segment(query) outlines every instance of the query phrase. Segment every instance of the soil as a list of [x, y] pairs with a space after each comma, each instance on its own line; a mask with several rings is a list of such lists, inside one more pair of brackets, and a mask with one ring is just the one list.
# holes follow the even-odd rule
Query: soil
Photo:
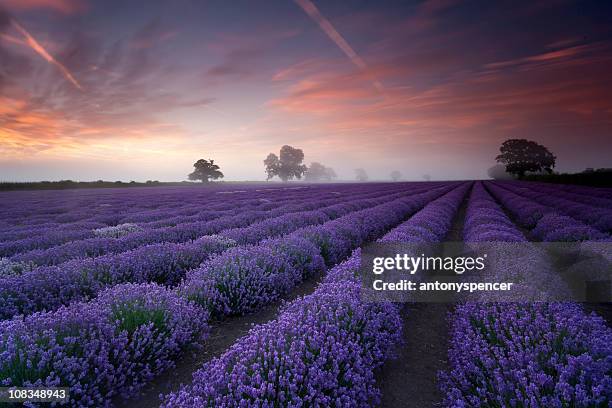
[[381, 407], [388, 408], [410, 407], [419, 408], [441, 406], [442, 396], [437, 384], [437, 372], [448, 369], [447, 354], [449, 338], [447, 316], [452, 310], [452, 304], [446, 303], [417, 303], [406, 305], [402, 311], [403, 335], [403, 341], [397, 352], [397, 357], [389, 360], [384, 364], [377, 379], [382, 392]]
[[[438, 386], [438, 373], [448, 369], [447, 353], [449, 348], [449, 323], [448, 318], [454, 309], [454, 303], [414, 303], [405, 305], [401, 312], [403, 331], [402, 343], [397, 348], [395, 357], [386, 361], [377, 375], [377, 382], [381, 389], [381, 408], [422, 408], [442, 406], [443, 395]], [[462, 241], [463, 228], [470, 190], [455, 216], [445, 242], [457, 242]]]

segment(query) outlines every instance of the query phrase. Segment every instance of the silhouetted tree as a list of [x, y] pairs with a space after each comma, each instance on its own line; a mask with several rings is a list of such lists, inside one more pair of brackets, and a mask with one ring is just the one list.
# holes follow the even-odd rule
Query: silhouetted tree
[[326, 181], [330, 181], [338, 176], [332, 168], [323, 165], [317, 162], [313, 162], [308, 168], [305, 173], [305, 180], [311, 182]]
[[396, 182], [400, 180], [402, 178], [402, 174], [400, 171], [396, 170], [395, 170], [391, 172], [390, 176], [392, 180], [392, 181]]
[[515, 175], [521, 179], [527, 171], [534, 172], [543, 170], [552, 174], [552, 167], [554, 169], [556, 157], [545, 147], [535, 142], [524, 139], [508, 139], [500, 147], [501, 154], [496, 157], [496, 161], [505, 165], [507, 172]]
[[359, 181], [364, 182], [368, 180], [368, 176], [366, 172], [363, 168], [359, 168], [355, 170], [356, 175], [356, 179]]
[[265, 169], [267, 176], [267, 181], [277, 175], [283, 182], [285, 182], [294, 178], [300, 179], [307, 169], [307, 166], [302, 164], [305, 155], [301, 149], [297, 149], [287, 145], [284, 145], [280, 151], [280, 158], [271, 152], [264, 161]]
[[488, 169], [487, 172], [488, 176], [493, 179], [498, 180], [507, 180], [512, 179], [512, 175], [507, 172], [505, 166], [501, 164], [496, 164]]
[[218, 165], [214, 164], [214, 160], [199, 159], [194, 165], [194, 171], [188, 175], [189, 180], [200, 180], [205, 183], [224, 177], [223, 173], [220, 171], [220, 167]]

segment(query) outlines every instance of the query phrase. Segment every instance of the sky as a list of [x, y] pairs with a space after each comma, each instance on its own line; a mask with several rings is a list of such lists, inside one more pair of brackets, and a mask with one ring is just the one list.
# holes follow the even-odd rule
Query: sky
[[340, 179], [354, 179], [354, 169], [365, 168], [371, 179], [388, 179], [391, 170], [400, 170], [406, 180], [484, 178], [502, 143], [507, 138], [527, 138], [547, 146], [557, 157], [557, 171], [579, 171], [587, 167], [612, 167], [612, 2], [551, 0], [501, 1], [428, 0], [424, 1], [237, 0], [189, 1], [0, 0], [0, 181], [62, 180], [185, 180], [197, 158], [215, 159], [228, 180], [264, 180], [264, 158], [286, 144], [303, 149], [306, 163], [317, 161], [334, 168]]

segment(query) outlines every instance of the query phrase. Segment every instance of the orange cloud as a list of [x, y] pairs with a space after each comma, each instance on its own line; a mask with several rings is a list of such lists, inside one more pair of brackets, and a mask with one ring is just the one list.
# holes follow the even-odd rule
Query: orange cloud
[[34, 102], [23, 99], [17, 99], [1, 96], [0, 101], [0, 157], [27, 158], [40, 154], [56, 157], [92, 157], [106, 159], [111, 159], [119, 154], [136, 156], [143, 154], [163, 153], [163, 146], [185, 152], [185, 132], [179, 126], [150, 119], [147, 121], [130, 124], [112, 121], [80, 120], [75, 120], [59, 110], [35, 106]]

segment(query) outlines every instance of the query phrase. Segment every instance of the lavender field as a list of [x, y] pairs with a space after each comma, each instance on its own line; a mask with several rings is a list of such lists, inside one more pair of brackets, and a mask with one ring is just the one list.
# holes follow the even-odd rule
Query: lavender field
[[[443, 306], [432, 321], [420, 321], [409, 304], [362, 302], [359, 274], [360, 248], [371, 242], [424, 242], [463, 241], [465, 245], [482, 242], [612, 242], [612, 190], [518, 181], [369, 183], [357, 184], [259, 184], [88, 190], [1, 192], [0, 202], [0, 386], [46, 386], [70, 388], [70, 407], [146, 406], [181, 407], [369, 407], [373, 406], [518, 407], [612, 407], [612, 331], [608, 314], [595, 312], [582, 303], [483, 303], [476, 300]], [[441, 338], [419, 338], [419, 344], [434, 344], [424, 352], [409, 352], [418, 329]], [[551, 283], [533, 271], [534, 286], [542, 290], [565, 285], [562, 279]], [[402, 385], [385, 386], [385, 380], [394, 377]], [[414, 373], [415, 387], [412, 378], [397, 377], [396, 373]], [[235, 330], [238, 321], [247, 328]]]

